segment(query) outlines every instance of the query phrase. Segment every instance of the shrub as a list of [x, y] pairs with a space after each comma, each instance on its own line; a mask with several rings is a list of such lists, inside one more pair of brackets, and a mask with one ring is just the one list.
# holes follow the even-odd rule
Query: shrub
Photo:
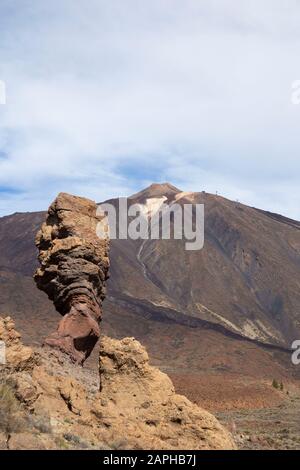
[[32, 426], [41, 433], [47, 434], [51, 434], [52, 433], [52, 429], [49, 416], [43, 415], [30, 415], [29, 417], [29, 421]]
[[79, 436], [69, 433], [65, 433], [63, 436], [66, 441], [71, 442], [75, 444], [80, 444], [81, 440]]
[[0, 384], [0, 430], [9, 438], [12, 433], [21, 431], [25, 423], [23, 414], [21, 408], [20, 404], [16, 398], [14, 392], [13, 388], [8, 384], [6, 380], [3, 380]]
[[63, 449], [69, 449], [68, 443], [66, 441], [62, 436], [58, 436], [55, 438], [55, 442], [58, 448]]
[[282, 392], [284, 388], [283, 383], [282, 381], [280, 384], [280, 389]]
[[70, 433], [66, 433], [62, 435], [65, 440], [66, 441], [70, 443], [77, 448], [84, 449], [90, 448], [89, 447], [89, 445], [84, 441], [82, 441], [80, 437], [76, 435]]
[[272, 385], [275, 389], [279, 389], [279, 385], [276, 379], [273, 379], [272, 384]]

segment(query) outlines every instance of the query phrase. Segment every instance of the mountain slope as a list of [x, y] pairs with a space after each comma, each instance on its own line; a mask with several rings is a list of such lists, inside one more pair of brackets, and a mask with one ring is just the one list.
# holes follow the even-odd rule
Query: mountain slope
[[111, 299], [115, 302], [126, 302], [129, 306], [140, 307], [157, 319], [168, 318], [178, 322], [195, 326], [204, 325], [203, 321], [219, 325], [223, 329], [245, 337], [266, 343], [289, 347], [291, 340], [299, 335], [300, 275], [300, 233], [297, 223], [286, 223], [261, 211], [205, 193], [186, 194], [162, 184], [161, 190], [155, 185], [129, 199], [134, 203], [148, 203], [158, 197], [166, 197], [169, 202], [173, 200], [180, 204], [189, 203], [202, 203], [205, 207], [205, 247], [199, 251], [186, 251], [183, 240], [148, 240], [144, 241], [120, 240], [112, 241], [111, 257], [112, 261], [110, 291]]

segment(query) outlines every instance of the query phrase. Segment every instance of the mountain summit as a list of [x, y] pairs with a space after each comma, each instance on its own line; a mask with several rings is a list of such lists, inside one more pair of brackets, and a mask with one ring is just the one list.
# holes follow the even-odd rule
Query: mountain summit
[[182, 191], [171, 184], [167, 182], [164, 183], [154, 183], [150, 185], [150, 186], [131, 196], [130, 195], [130, 199], [139, 199], [156, 198], [164, 196], [174, 196]]

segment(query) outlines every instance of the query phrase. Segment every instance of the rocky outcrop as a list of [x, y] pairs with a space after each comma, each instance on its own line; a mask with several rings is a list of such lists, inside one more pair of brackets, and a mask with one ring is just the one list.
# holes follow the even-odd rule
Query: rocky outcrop
[[55, 332], [45, 340], [48, 345], [55, 347], [68, 354], [75, 362], [82, 363], [91, 353], [100, 335], [99, 325], [102, 312], [102, 302], [105, 296], [105, 285], [108, 275], [109, 262], [108, 255], [108, 239], [101, 239], [96, 235], [97, 224], [101, 221], [101, 217], [96, 214], [97, 208], [96, 203], [87, 199], [73, 196], [65, 193], [60, 193], [49, 209], [47, 219], [38, 233], [36, 239], [36, 244], [39, 250], [39, 259], [41, 266], [36, 272], [34, 278], [39, 289], [43, 290], [53, 302], [58, 312], [64, 316]]
[[15, 324], [11, 317], [0, 318], [0, 340], [3, 346], [1, 349], [2, 356], [3, 355], [0, 367], [10, 368], [11, 367], [17, 370], [22, 369], [30, 368], [35, 360], [35, 356], [32, 348], [23, 345], [20, 339], [21, 335], [15, 330]]
[[[235, 445], [229, 432], [209, 413], [193, 404], [185, 397], [175, 393], [173, 385], [167, 375], [149, 365], [148, 354], [138, 341], [133, 338], [126, 338], [121, 341], [103, 337], [101, 342], [100, 359], [100, 371], [101, 387], [99, 391], [99, 375], [87, 368], [79, 368], [57, 349], [45, 347], [32, 352], [38, 359], [32, 363], [32, 368], [22, 369], [15, 367], [14, 355], [8, 355], [8, 363], [9, 369], [3, 370], [0, 378], [0, 447], [11, 449], [168, 449], [234, 449]], [[19, 347], [23, 347], [18, 334], [10, 323], [1, 321], [7, 334], [18, 338]]]
[[[214, 416], [193, 404], [184, 396], [176, 394], [170, 378], [155, 367], [150, 366], [147, 352], [143, 346], [133, 338], [125, 338], [120, 341], [106, 337], [101, 340], [100, 353], [100, 376], [101, 388], [100, 401], [97, 405], [97, 413], [118, 439], [125, 439], [129, 448], [158, 449], [231, 449], [235, 447], [231, 436], [220, 424]], [[128, 431], [125, 438], [124, 433], [125, 424]]]

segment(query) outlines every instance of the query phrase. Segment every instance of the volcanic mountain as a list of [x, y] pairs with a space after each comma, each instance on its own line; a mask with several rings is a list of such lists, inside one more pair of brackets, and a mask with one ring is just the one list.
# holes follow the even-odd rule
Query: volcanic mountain
[[130, 203], [141, 203], [153, 209], [163, 202], [183, 204], [205, 204], [205, 241], [203, 250], [187, 251], [183, 240], [148, 240], [144, 241], [118, 240], [112, 242], [112, 271], [110, 289], [110, 299], [116, 303], [126, 303], [128, 309], [137, 308], [153, 319], [174, 321], [186, 325], [211, 327], [223, 332], [227, 331], [259, 342], [289, 347], [292, 339], [299, 335], [300, 275], [300, 223], [206, 193], [184, 193], [169, 184], [154, 185], [129, 198]]
[[[203, 250], [186, 251], [184, 240], [111, 240], [111, 264], [107, 298], [104, 304], [104, 332], [116, 337], [134, 336], [146, 344], [152, 360], [181, 378], [177, 383], [187, 385], [186, 375], [210, 371], [264, 378], [268, 376], [286, 377], [290, 363], [288, 353], [292, 341], [300, 336], [300, 223], [282, 216], [260, 210], [204, 192], [184, 193], [168, 183], [155, 184], [128, 198], [128, 204], [143, 204], [150, 219], [163, 202], [170, 204], [204, 204], [205, 216], [205, 238]], [[0, 313], [12, 315], [27, 342], [40, 343], [57, 322], [58, 315], [44, 294], [35, 289], [32, 276], [38, 265], [34, 237], [45, 216], [44, 212], [31, 213], [18, 213], [0, 218]], [[118, 209], [118, 199], [107, 200]]]

